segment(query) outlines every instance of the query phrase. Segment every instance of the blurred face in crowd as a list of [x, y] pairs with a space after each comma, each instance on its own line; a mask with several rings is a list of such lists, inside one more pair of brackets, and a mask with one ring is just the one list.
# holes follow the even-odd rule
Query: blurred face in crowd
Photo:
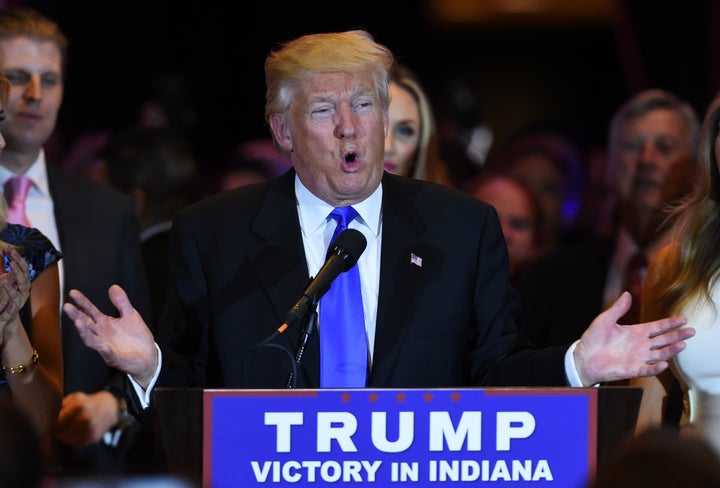
[[536, 250], [536, 234], [537, 218], [533, 204], [532, 198], [526, 189], [510, 178], [500, 177], [494, 177], [475, 190], [473, 196], [490, 204], [495, 208], [498, 214], [508, 249], [511, 274], [515, 273], [525, 262], [534, 257]]
[[618, 170], [616, 184], [622, 204], [635, 210], [653, 212], [660, 209], [670, 196], [676, 198], [690, 185], [695, 163], [692, 158], [691, 135], [686, 126], [683, 117], [677, 111], [663, 108], [654, 110], [640, 116], [627, 120], [621, 127], [617, 148], [617, 166]]
[[509, 173], [533, 192], [541, 208], [543, 217], [544, 239], [550, 242], [554, 241], [561, 232], [563, 224], [563, 204], [566, 198], [564, 186], [565, 177], [559, 165], [548, 156], [538, 153], [527, 153], [514, 160]]
[[60, 49], [52, 42], [34, 40], [27, 37], [16, 37], [0, 40], [0, 69], [8, 78], [11, 84], [8, 103], [5, 109], [6, 119], [3, 125], [3, 130], [9, 150], [22, 152], [39, 150], [54, 130], [63, 95], [63, 85]]
[[373, 193], [380, 183], [383, 172], [383, 142], [387, 128], [387, 115], [383, 110], [371, 75], [367, 73], [358, 75], [346, 73], [320, 73], [311, 76], [297, 88], [286, 114], [274, 114], [270, 116], [270, 124], [276, 139], [283, 149], [289, 153], [298, 176], [304, 185], [315, 195], [335, 207], [351, 205], [363, 200]]
[[420, 114], [418, 103], [409, 91], [395, 83], [390, 83], [390, 90], [391, 97], [388, 114], [389, 120], [389, 129], [385, 141], [385, 170], [391, 173], [406, 176], [411, 176], [418, 149], [421, 125]]

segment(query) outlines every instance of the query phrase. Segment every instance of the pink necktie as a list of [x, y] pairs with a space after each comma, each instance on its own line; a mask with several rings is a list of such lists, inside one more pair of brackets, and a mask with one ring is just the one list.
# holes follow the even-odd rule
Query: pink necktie
[[4, 183], [4, 194], [9, 206], [8, 223], [21, 224], [27, 227], [32, 227], [28, 219], [25, 210], [25, 201], [29, 190], [32, 185], [32, 180], [25, 175], [11, 178]]

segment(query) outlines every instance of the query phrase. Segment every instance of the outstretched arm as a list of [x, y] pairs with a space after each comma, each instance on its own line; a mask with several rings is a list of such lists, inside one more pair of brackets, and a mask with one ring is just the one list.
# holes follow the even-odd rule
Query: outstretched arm
[[140, 386], [147, 389], [158, 366], [157, 351], [152, 333], [140, 315], [132, 306], [125, 291], [119, 285], [112, 285], [108, 292], [110, 299], [121, 315], [117, 318], [102, 314], [87, 297], [78, 290], [70, 290], [70, 296], [75, 303], [64, 303], [63, 311], [72, 319], [85, 345], [97, 351], [108, 365], [131, 375]]
[[624, 292], [615, 303], [593, 321], [580, 339], [574, 353], [575, 365], [584, 385], [591, 385], [605, 382], [658, 374], [667, 369], [669, 365], [668, 360], [685, 348], [685, 340], [695, 335], [695, 330], [690, 327], [681, 327], [687, 323], [684, 317], [672, 317], [634, 325], [621, 325], [616, 322], [630, 308], [631, 298], [630, 293]]
[[[30, 417], [39, 435], [49, 432], [56, 423], [62, 397], [62, 359], [59, 328], [59, 284], [56, 263], [38, 274], [31, 287], [29, 276], [28, 265], [16, 250], [7, 248], [2, 251], [11, 260], [11, 270], [0, 277], [0, 343], [1, 357], [14, 403]], [[19, 312], [29, 299], [30, 305], [27, 309], [29, 315], [32, 343], [21, 322]]]

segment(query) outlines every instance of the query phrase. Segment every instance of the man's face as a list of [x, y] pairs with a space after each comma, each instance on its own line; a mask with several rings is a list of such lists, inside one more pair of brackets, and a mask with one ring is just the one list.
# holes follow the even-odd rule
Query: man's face
[[6, 139], [8, 150], [19, 151], [33, 151], [39, 149], [46, 141], [54, 130], [63, 95], [61, 52], [53, 42], [33, 40], [27, 37], [16, 37], [0, 40], [0, 70], [7, 76], [11, 83], [8, 103], [5, 109], [6, 118], [3, 124], [3, 133]]
[[656, 109], [638, 117], [626, 121], [621, 128], [618, 144], [618, 171], [615, 183], [621, 200], [632, 208], [648, 210], [659, 210], [670, 195], [665, 187], [669, 183], [670, 175], [693, 175], [692, 169], [695, 164], [691, 151], [691, 136], [680, 113], [669, 109]]
[[387, 125], [387, 113], [383, 111], [370, 75], [357, 76], [346, 73], [320, 73], [304, 81], [296, 91], [285, 120], [278, 114], [271, 116], [270, 123], [277, 140], [284, 150], [290, 153], [294, 168], [303, 184], [315, 195], [335, 207], [351, 205], [365, 199], [379, 186], [383, 173], [384, 141]]

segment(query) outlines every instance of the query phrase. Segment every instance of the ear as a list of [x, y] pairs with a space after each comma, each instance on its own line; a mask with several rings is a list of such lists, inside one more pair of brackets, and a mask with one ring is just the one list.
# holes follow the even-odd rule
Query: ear
[[276, 141], [281, 148], [288, 153], [292, 153], [292, 140], [288, 126], [287, 126], [285, 117], [281, 114], [272, 114], [270, 117], [270, 126]]

